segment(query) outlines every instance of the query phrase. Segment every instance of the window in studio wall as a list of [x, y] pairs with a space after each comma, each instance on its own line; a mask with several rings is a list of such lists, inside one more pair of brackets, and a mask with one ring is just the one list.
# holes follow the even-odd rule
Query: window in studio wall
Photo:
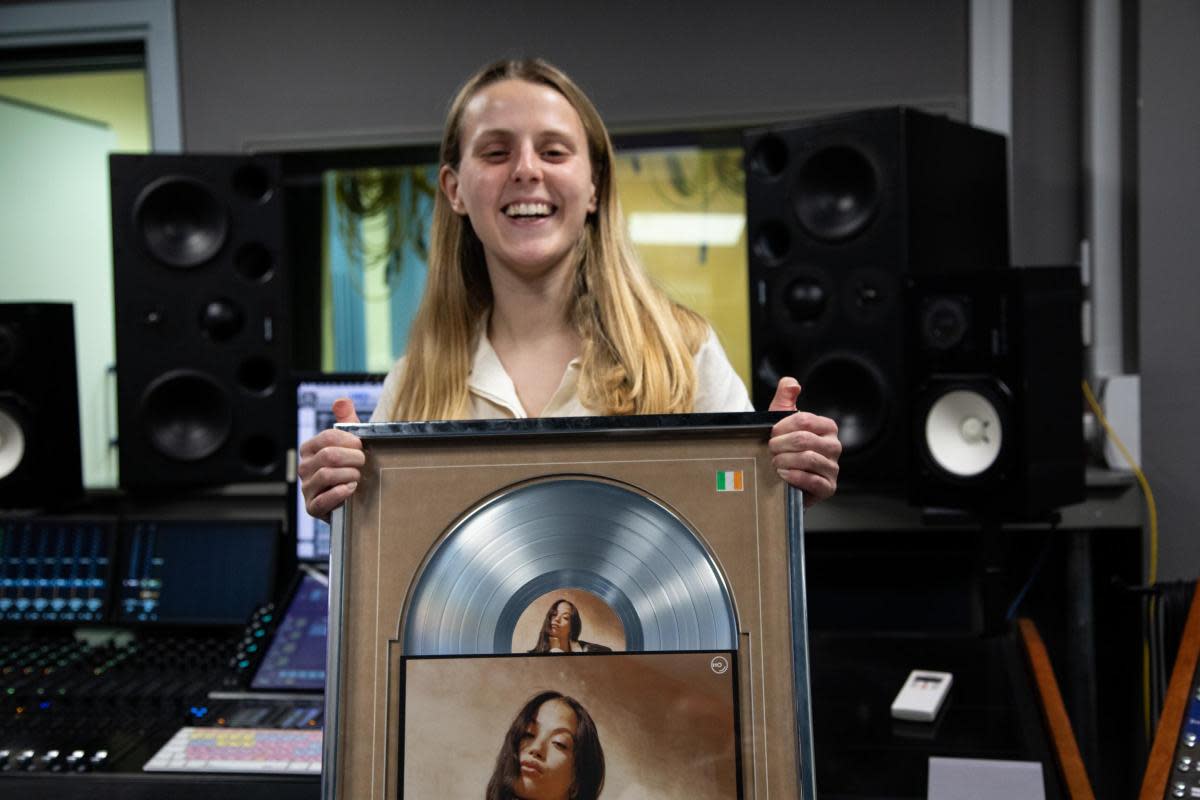
[[145, 75], [140, 52], [111, 47], [107, 53], [77, 50], [0, 53], [0, 288], [0, 302], [70, 302], [74, 307], [84, 483], [91, 489], [117, 486], [116, 452], [109, 440], [115, 433], [115, 392], [109, 369], [115, 359], [108, 156], [109, 152], [148, 152], [150, 144]]
[[[425, 284], [433, 201], [438, 190], [436, 164], [325, 171], [322, 276], [322, 370], [329, 372], [386, 372], [407, 345], [408, 333]], [[749, 386], [750, 370], [744, 183], [741, 147], [622, 148], [617, 155], [617, 180], [622, 208], [634, 243], [648, 271], [671, 296], [703, 314], [713, 324], [735, 368]]]

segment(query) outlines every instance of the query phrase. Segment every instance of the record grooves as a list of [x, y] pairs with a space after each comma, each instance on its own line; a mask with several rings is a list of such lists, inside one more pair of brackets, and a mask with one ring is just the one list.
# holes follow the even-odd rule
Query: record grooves
[[649, 495], [611, 481], [590, 478], [557, 476], [504, 489], [465, 514], [432, 552], [411, 592], [402, 634], [408, 655], [447, 655], [509, 652], [516, 619], [532, 600], [555, 589], [583, 589], [606, 601], [624, 626], [627, 651], [717, 650], [737, 648], [736, 615], [724, 578], [696, 533], [681, 519]]

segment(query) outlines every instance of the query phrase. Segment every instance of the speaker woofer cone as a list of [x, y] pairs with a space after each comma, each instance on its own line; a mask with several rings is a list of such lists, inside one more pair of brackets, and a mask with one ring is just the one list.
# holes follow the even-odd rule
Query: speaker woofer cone
[[798, 171], [793, 202], [794, 211], [803, 228], [815, 238], [828, 242], [842, 241], [857, 236], [867, 227], [876, 214], [880, 201], [880, 181], [873, 163], [859, 150], [846, 146], [831, 146], [817, 151], [806, 160]]
[[140, 411], [142, 429], [154, 449], [167, 458], [183, 463], [203, 460], [219, 450], [230, 437], [232, 426], [232, 407], [228, 393], [215, 379], [201, 372], [180, 370], [165, 374], [150, 384], [143, 396]]
[[957, 478], [970, 479], [983, 474], [993, 467], [1000, 457], [1004, 442], [1004, 427], [1000, 409], [994, 401], [983, 392], [972, 389], [953, 389], [940, 395], [929, 405], [924, 424], [924, 447], [929, 457], [940, 469]]
[[881, 437], [887, 426], [894, 394], [879, 368], [867, 360], [853, 354], [842, 354], [828, 356], [808, 370], [802, 381], [801, 407], [810, 412], [832, 418], [839, 426], [838, 436], [845, 454], [852, 455], [867, 449]]
[[134, 205], [135, 226], [148, 253], [162, 263], [179, 268], [192, 268], [210, 261], [220, 250], [227, 239], [229, 224], [226, 209], [207, 185], [193, 178], [175, 175], [161, 177], [150, 184], [141, 192]]

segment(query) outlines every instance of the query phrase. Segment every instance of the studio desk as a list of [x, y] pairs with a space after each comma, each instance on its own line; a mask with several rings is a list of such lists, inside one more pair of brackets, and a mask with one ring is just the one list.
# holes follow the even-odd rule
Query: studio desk
[[[1140, 582], [1142, 502], [1131, 480], [1089, 475], [1089, 500], [1064, 510], [1059, 521], [989, 529], [963, 517], [931, 517], [897, 499], [845, 490], [806, 514], [806, 561], [817, 786], [820, 798], [925, 798], [930, 756], [1031, 761], [1042, 764], [1047, 798], [1078, 797], [1062, 769], [1061, 750], [1017, 623], [1018, 616], [1032, 618], [1045, 641], [1049, 666], [1063, 690], [1059, 717], [1068, 719], [1081, 761], [1099, 798], [1133, 796], [1141, 773], [1137, 698], [1138, 638], [1136, 607], [1115, 586]], [[136, 645], [156, 681], [129, 681], [108, 697], [86, 698], [39, 730], [39, 742], [53, 743], [55, 729], [92, 727], [121, 754], [105, 764], [66, 767], [66, 752], [55, 763], [18, 764], [19, 754], [10, 752], [0, 778], [0, 797], [80, 799], [318, 798], [318, 775], [292, 776], [146, 773], [140, 768], [182, 725], [189, 724], [197, 701], [225, 681], [226, 651], [242, 632], [180, 631], [163, 640]], [[890, 703], [912, 668], [953, 672], [955, 684], [938, 718], [929, 724], [891, 719]], [[14, 708], [0, 707], [0, 751], [11, 748]], [[43, 644], [68, 649], [83, 646], [61, 639]], [[99, 651], [85, 654], [101, 665], [112, 658]], [[49, 744], [33, 755], [43, 760]]]
[[[810, 644], [818, 790], [821, 798], [926, 798], [929, 756], [1042, 762], [1047, 797], [1078, 797], [1064, 782], [1053, 736], [1017, 620], [1024, 617], [1043, 643], [1047, 664], [1061, 691], [1060, 717], [1067, 721], [1096, 798], [1134, 797], [1145, 762], [1140, 712], [1141, 668], [1140, 597], [1128, 589], [1143, 582], [1143, 498], [1129, 475], [1089, 471], [1087, 501], [1062, 509], [1058, 520], [1016, 525], [986, 525], [963, 515], [926, 513], [894, 498], [842, 491], [831, 501], [809, 510], [806, 520]], [[890, 704], [912, 668], [952, 672], [955, 682], [940, 717], [933, 723], [903, 723], [890, 717]]]

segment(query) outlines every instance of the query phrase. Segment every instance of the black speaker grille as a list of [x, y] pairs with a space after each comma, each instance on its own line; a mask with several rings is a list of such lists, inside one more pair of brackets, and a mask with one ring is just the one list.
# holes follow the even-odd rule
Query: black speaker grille
[[249, 481], [282, 480], [293, 407], [284, 385], [290, 370], [290, 312], [286, 270], [284, 214], [280, 159], [240, 156], [111, 156], [116, 317], [121, 487], [131, 490], [175, 489]]

